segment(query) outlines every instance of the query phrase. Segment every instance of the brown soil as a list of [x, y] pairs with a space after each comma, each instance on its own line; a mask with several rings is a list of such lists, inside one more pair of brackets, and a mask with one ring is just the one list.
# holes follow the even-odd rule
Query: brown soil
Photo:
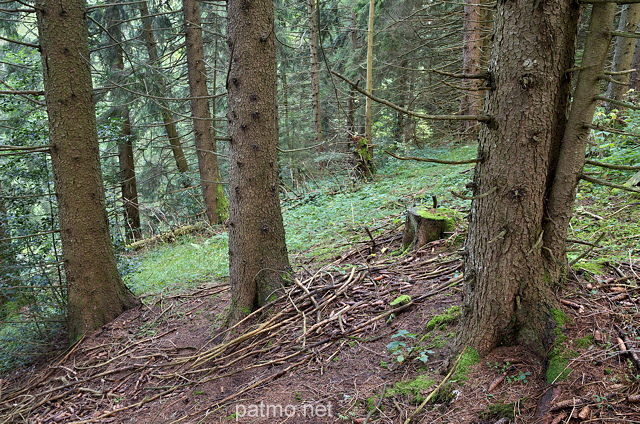
[[[299, 275], [296, 283], [270, 308], [252, 315], [244, 324], [229, 331], [220, 330], [229, 296], [225, 282], [210, 282], [193, 291], [170, 297], [148, 299], [144, 306], [128, 312], [86, 338], [64, 354], [3, 376], [0, 380], [0, 422], [57, 423], [407, 423], [535, 423], [640, 423], [640, 371], [634, 344], [640, 338], [637, 330], [639, 267], [631, 263], [612, 268], [609, 276], [576, 275], [561, 295], [566, 322], [565, 331], [557, 347], [561, 376], [551, 385], [546, 383], [541, 360], [518, 347], [501, 347], [468, 368], [467, 372], [447, 373], [453, 364], [463, 367], [448, 347], [457, 330], [454, 319], [427, 329], [427, 323], [461, 302], [461, 263], [454, 246], [445, 241], [432, 242], [420, 250], [401, 257], [388, 254], [398, 248], [400, 235], [378, 238], [374, 245], [364, 245], [339, 257], [330, 265]], [[395, 352], [388, 349], [391, 342], [397, 342]]]

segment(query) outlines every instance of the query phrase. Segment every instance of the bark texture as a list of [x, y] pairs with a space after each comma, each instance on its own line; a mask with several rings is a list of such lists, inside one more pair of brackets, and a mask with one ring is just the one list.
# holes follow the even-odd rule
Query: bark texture
[[[322, 121], [320, 99], [319, 64], [319, 50], [318, 45], [319, 41], [318, 30], [318, 22], [317, 15], [316, 0], [308, 0], [309, 25], [310, 35], [310, 53], [311, 75], [312, 105], [314, 121], [315, 139], [316, 144], [322, 144], [323, 140], [322, 127]], [[325, 149], [320, 147], [321, 153]]]
[[119, 276], [108, 230], [108, 225], [100, 167], [95, 113], [92, 98], [92, 85], [89, 64], [88, 34], [85, 18], [85, 3], [80, 0], [61, 0], [56, 2], [40, 0], [36, 3], [38, 27], [43, 64], [45, 95], [49, 120], [50, 139], [52, 146], [51, 153], [60, 217], [60, 230], [68, 289], [68, 331], [72, 342], [87, 332], [97, 328], [137, 304], [137, 300], [125, 286]]
[[126, 238], [129, 242], [133, 242], [142, 238], [142, 234], [136, 176], [133, 143], [133, 135], [131, 129], [131, 124], [128, 107], [123, 107], [121, 111], [122, 125], [122, 136], [123, 140], [118, 146], [119, 164], [121, 176], [121, 189], [123, 201], [126, 230]]
[[545, 248], [545, 254], [549, 255], [549, 275], [551, 280], [558, 281], [566, 271], [566, 240], [569, 223], [572, 216], [577, 186], [585, 161], [586, 143], [590, 129], [585, 125], [592, 122], [596, 106], [595, 97], [601, 88], [599, 82], [603, 74], [610, 44], [616, 5], [612, 3], [599, 3], [593, 5], [584, 51], [570, 112], [558, 156], [557, 164], [550, 187], [547, 199], [547, 214], [548, 218], [545, 222], [543, 244]]
[[[613, 63], [613, 71], [618, 72], [627, 71], [631, 69], [634, 56], [634, 52], [637, 40], [636, 38], [628, 37], [617, 37], [615, 44]], [[617, 30], [621, 32], [634, 33], [638, 29], [638, 25], [640, 21], [640, 3], [622, 5], [622, 10]], [[616, 82], [610, 82], [605, 96], [611, 99], [621, 101], [629, 88], [630, 76], [629, 72], [614, 76]], [[607, 102], [606, 109], [608, 113], [613, 109], [621, 109], [621, 107]]]
[[201, 187], [208, 221], [212, 225], [220, 224], [226, 217], [226, 200], [222, 187], [218, 164], [217, 151], [209, 100], [201, 23], [201, 8], [198, 0], [183, 0], [183, 10], [185, 23], [186, 52], [191, 102], [190, 100]]
[[277, 150], [278, 136], [277, 113], [277, 92], [274, 21], [274, 4], [272, 0], [229, 0], [227, 4], [227, 25], [228, 41], [231, 54], [227, 84], [228, 96], [228, 121], [230, 141], [229, 234], [230, 278], [232, 293], [229, 323], [236, 322], [256, 307], [267, 303], [279, 288], [288, 281], [291, 271], [288, 258], [279, 198]]
[[[462, 56], [462, 72], [466, 74], [480, 74], [483, 55], [483, 39], [484, 25], [482, 15], [482, 2], [477, 0], [467, 0], [464, 5], [463, 10], [463, 33]], [[462, 93], [462, 97], [460, 103], [460, 115], [479, 115], [482, 108], [482, 91], [479, 90], [484, 80], [476, 79], [465, 80], [465, 87], [469, 90]], [[476, 121], [464, 120], [461, 123], [463, 133], [468, 136], [477, 136], [479, 125]]]
[[497, 4], [494, 40], [489, 65], [493, 90], [487, 95], [485, 110], [492, 120], [480, 130], [479, 155], [483, 160], [476, 167], [473, 185], [476, 197], [472, 204], [469, 233], [465, 248], [465, 297], [458, 342], [463, 346], [471, 346], [485, 353], [499, 345], [520, 343], [542, 353], [549, 341], [547, 337], [553, 324], [552, 309], [555, 305], [551, 281], [545, 278], [545, 262], [542, 252], [543, 227], [548, 170], [554, 167], [552, 152], [559, 148], [564, 128], [569, 97], [570, 82], [565, 71], [573, 66], [579, 10], [575, 3], [557, 0], [544, 0], [535, 4], [527, 0], [514, 0]]

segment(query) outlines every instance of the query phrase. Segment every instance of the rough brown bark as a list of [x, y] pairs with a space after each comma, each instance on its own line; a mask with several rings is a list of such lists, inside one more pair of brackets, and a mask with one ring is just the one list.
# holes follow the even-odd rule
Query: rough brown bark
[[611, 39], [615, 9], [615, 3], [599, 3], [593, 5], [592, 13], [577, 81], [570, 112], [558, 156], [558, 160], [547, 198], [547, 218], [545, 222], [543, 243], [545, 252], [549, 257], [548, 271], [551, 281], [558, 281], [566, 271], [566, 248], [565, 243], [569, 222], [572, 217], [577, 185], [585, 162], [586, 143], [590, 129], [585, 124], [591, 123], [596, 106], [594, 97], [598, 94], [600, 87], [599, 81], [603, 74]]
[[[462, 72], [466, 74], [477, 74], [481, 72], [481, 66], [483, 54], [482, 48], [483, 44], [482, 36], [484, 31], [482, 15], [482, 3], [478, 0], [467, 0], [464, 5], [463, 10], [463, 33], [462, 56]], [[483, 81], [479, 79], [471, 79], [465, 81], [465, 87], [469, 90], [463, 92], [460, 104], [460, 115], [481, 115], [482, 101], [484, 93], [479, 89]], [[478, 136], [479, 124], [474, 121], [462, 121], [461, 124], [463, 133], [470, 137]]]
[[[10, 235], [7, 224], [7, 212], [2, 198], [0, 198], [0, 321], [3, 317], [3, 312], [2, 308], [7, 300], [6, 292], [3, 286], [12, 286], [15, 280], [15, 270], [11, 268], [16, 265], [14, 253], [11, 243], [9, 239]], [[0, 193], [2, 193], [2, 183], [0, 180]]]
[[80, 0], [62, 0], [54, 2], [39, 0], [36, 4], [39, 37], [42, 57], [45, 93], [49, 123], [52, 162], [59, 209], [60, 231], [68, 290], [68, 331], [72, 342], [87, 332], [97, 328], [116, 317], [125, 310], [136, 305], [138, 301], [125, 286], [119, 276], [109, 234], [103, 187], [101, 176], [95, 113], [92, 98], [92, 84], [89, 65], [88, 33], [85, 18], [85, 3]]
[[183, 0], [183, 10], [185, 22], [186, 51], [192, 114], [196, 148], [201, 186], [207, 218], [211, 225], [220, 224], [226, 217], [226, 201], [222, 187], [218, 164], [217, 151], [209, 102], [201, 23], [201, 8], [198, 0]]
[[[311, 77], [312, 105], [314, 121], [315, 143], [320, 145], [323, 143], [322, 124], [320, 97], [320, 90], [319, 71], [318, 24], [316, 4], [316, 0], [308, 0], [309, 25], [310, 37], [310, 51]], [[324, 151], [324, 147], [320, 146], [320, 152]]]
[[[570, 83], [565, 71], [573, 65], [579, 10], [575, 3], [556, 0], [542, 1], [535, 7], [529, 0], [515, 0], [497, 3], [495, 30], [489, 68], [492, 78], [493, 89], [487, 97], [485, 109], [492, 120], [480, 130], [479, 157], [484, 158], [476, 167], [473, 185], [476, 196], [472, 204], [469, 232], [465, 247], [465, 297], [458, 342], [462, 346], [471, 346], [484, 353], [502, 344], [523, 344], [540, 353], [544, 351], [553, 322], [551, 311], [555, 304], [551, 281], [545, 279], [545, 265], [541, 245], [548, 171], [552, 166], [551, 153], [561, 140], [569, 98]], [[553, 50], [544, 46], [554, 45]]]
[[[637, 39], [629, 37], [617, 37], [615, 45], [613, 64], [613, 71], [618, 72], [630, 70], [632, 65], [635, 47]], [[623, 32], [634, 33], [638, 27], [640, 20], [640, 3], [622, 5], [622, 11], [617, 30]], [[629, 88], [630, 76], [629, 72], [613, 77], [617, 82], [610, 82], [605, 96], [608, 98], [621, 101]], [[622, 106], [606, 103], [607, 113], [614, 109], [622, 109]]]
[[[121, 120], [121, 134], [122, 138], [118, 146], [118, 153], [121, 182], [121, 189], [124, 213], [125, 237], [128, 242], [133, 242], [142, 238], [140, 214], [135, 165], [133, 142], [133, 135], [131, 129], [130, 111], [126, 104], [126, 92], [116, 87], [115, 95], [123, 105], [117, 106], [115, 112]], [[124, 40], [121, 25], [125, 19], [122, 15], [122, 6], [112, 5], [106, 11], [105, 18], [108, 37], [107, 42], [111, 47], [112, 64], [111, 64], [113, 79], [121, 83], [120, 79], [124, 72], [124, 52], [122, 46]]]
[[230, 147], [229, 229], [230, 280], [232, 291], [231, 306], [229, 316], [229, 323], [238, 321], [255, 308], [268, 302], [289, 278], [291, 270], [289, 264], [279, 198], [277, 150], [278, 137], [277, 114], [277, 88], [274, 23], [274, 5], [272, 0], [229, 0], [227, 4], [227, 32], [231, 56], [227, 82]]
[[[166, 133], [169, 141], [177, 168], [180, 173], [185, 173], [189, 172], [189, 168], [182, 146], [180, 138], [173, 115], [166, 101], [162, 99], [157, 99]], [[143, 27], [142, 32], [149, 58], [149, 66], [153, 68], [157, 63], [159, 58], [156, 39], [153, 31], [152, 18], [148, 9], [147, 0], [139, 2], [139, 6]], [[155, 79], [160, 96], [164, 96], [169, 91], [166, 83], [160, 71], [156, 71], [158, 76]]]

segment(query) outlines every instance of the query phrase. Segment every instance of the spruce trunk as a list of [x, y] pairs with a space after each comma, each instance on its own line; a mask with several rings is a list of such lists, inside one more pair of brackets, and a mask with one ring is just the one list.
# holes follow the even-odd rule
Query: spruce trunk
[[39, 0], [36, 4], [39, 37], [42, 57], [45, 94], [49, 123], [51, 153], [58, 204], [63, 255], [68, 288], [68, 329], [71, 343], [84, 334], [103, 325], [137, 304], [137, 300], [125, 286], [119, 275], [108, 229], [103, 183], [101, 177], [96, 120], [92, 96], [93, 92], [89, 63], [88, 33], [85, 18], [85, 3], [81, 0], [61, 0], [56, 2]]

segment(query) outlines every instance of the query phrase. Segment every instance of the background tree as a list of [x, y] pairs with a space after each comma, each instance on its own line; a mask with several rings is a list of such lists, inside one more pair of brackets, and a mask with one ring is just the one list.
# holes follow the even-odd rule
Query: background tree
[[211, 225], [221, 224], [226, 217], [226, 198], [222, 189], [221, 179], [218, 165], [217, 150], [213, 127], [207, 82], [207, 70], [205, 64], [203, 41], [201, 23], [201, 10], [199, 1], [189, 0], [183, 0], [183, 10], [185, 22], [185, 29], [187, 64], [189, 81], [191, 110], [193, 121], [195, 143], [201, 185], [207, 218]]
[[229, 243], [230, 281], [232, 289], [231, 307], [229, 317], [231, 323], [237, 322], [253, 309], [268, 302], [279, 288], [288, 281], [291, 270], [289, 264], [279, 198], [277, 150], [278, 136], [277, 113], [277, 80], [274, 23], [274, 5], [272, 0], [230, 0], [227, 4], [227, 20], [228, 42], [231, 53], [227, 82], [230, 147], [229, 192]]
[[137, 300], [124, 285], [119, 275], [109, 234], [98, 154], [98, 142], [89, 63], [88, 35], [85, 19], [85, 3], [79, 0], [64, 0], [58, 3], [42, 0], [36, 3], [38, 25], [51, 144], [51, 156], [54, 169], [60, 219], [62, 245], [64, 252], [65, 270], [68, 286], [68, 323], [70, 340], [74, 341], [88, 331], [95, 329], [137, 304]]

